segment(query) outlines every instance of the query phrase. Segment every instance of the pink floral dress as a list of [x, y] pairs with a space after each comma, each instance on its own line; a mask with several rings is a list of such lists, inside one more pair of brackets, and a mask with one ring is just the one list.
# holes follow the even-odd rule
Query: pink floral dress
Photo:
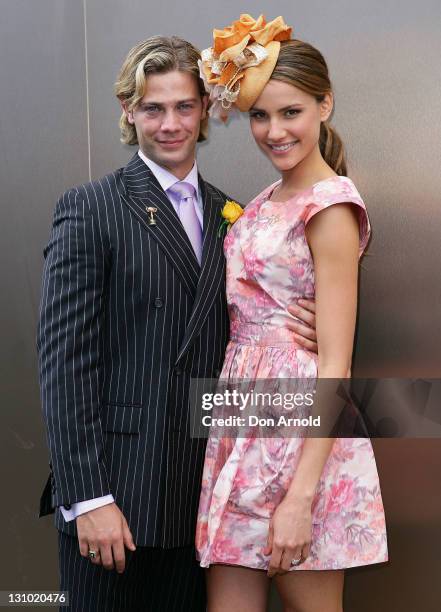
[[[317, 376], [317, 355], [297, 346], [291, 332], [284, 326], [289, 314], [286, 307], [300, 297], [313, 297], [315, 292], [313, 260], [305, 237], [305, 226], [314, 215], [332, 204], [350, 202], [358, 208], [360, 229], [360, 257], [368, 242], [370, 226], [364, 203], [351, 180], [347, 177], [335, 176], [319, 182], [285, 202], [268, 201], [277, 183], [271, 185], [248, 204], [243, 214], [226, 235], [224, 247], [227, 263], [227, 296], [231, 326], [231, 334], [220, 379], [308, 378]], [[196, 534], [196, 547], [201, 567], [216, 563], [236, 565], [267, 570], [270, 557], [264, 555], [270, 518], [290, 484], [302, 451], [303, 438], [266, 438], [251, 436], [234, 439], [210, 437], [207, 445]], [[338, 569], [383, 562], [388, 559], [385, 519], [376, 464], [370, 439], [362, 438], [337, 438], [323, 470], [312, 506], [312, 539], [310, 555], [303, 564], [293, 567], [292, 571]]]

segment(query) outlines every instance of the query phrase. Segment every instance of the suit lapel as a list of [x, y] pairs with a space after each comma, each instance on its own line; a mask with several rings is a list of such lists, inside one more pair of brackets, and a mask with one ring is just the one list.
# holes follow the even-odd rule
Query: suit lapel
[[[201, 271], [199, 264], [187, 235], [173, 206], [151, 171], [137, 153], [123, 170], [123, 188], [120, 193], [122, 199], [139, 221], [159, 244], [173, 266], [190, 295], [195, 295]], [[149, 225], [150, 214], [146, 211], [147, 207], [156, 207], [157, 211], [154, 216], [157, 225]], [[203, 247], [205, 250], [205, 239]]]
[[[225, 278], [225, 262], [223, 252], [223, 239], [216, 236], [221, 222], [220, 211], [224, 202], [217, 192], [199, 176], [199, 182], [203, 203], [203, 217], [204, 223], [202, 261], [200, 267], [187, 235], [173, 206], [151, 171], [137, 153], [123, 170], [120, 197], [139, 221], [158, 243], [179, 276], [190, 295], [194, 296], [193, 307], [179, 351], [176, 364], [189, 348], [201, 329], [216, 298]], [[148, 222], [150, 216], [146, 209], [152, 206], [158, 209], [154, 215], [157, 225], [151, 226]]]
[[204, 222], [202, 262], [200, 275], [193, 307], [184, 337], [179, 348], [178, 356], [176, 362], [178, 362], [190, 346], [201, 329], [216, 298], [225, 278], [225, 263], [223, 251], [223, 239], [217, 236], [218, 229], [221, 222], [220, 211], [224, 202], [217, 192], [199, 176], [199, 183], [203, 200]]

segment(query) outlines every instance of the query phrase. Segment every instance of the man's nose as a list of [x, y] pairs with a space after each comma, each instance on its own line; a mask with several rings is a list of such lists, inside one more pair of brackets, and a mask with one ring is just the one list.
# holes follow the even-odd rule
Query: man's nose
[[173, 110], [169, 110], [165, 112], [161, 126], [161, 129], [168, 131], [175, 131], [179, 129], [180, 123], [178, 113]]

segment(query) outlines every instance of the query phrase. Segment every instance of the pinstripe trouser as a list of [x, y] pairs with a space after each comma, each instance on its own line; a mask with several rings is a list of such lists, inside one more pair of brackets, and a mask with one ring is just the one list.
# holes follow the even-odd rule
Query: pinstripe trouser
[[195, 558], [194, 546], [170, 549], [140, 547], [133, 553], [126, 550], [126, 568], [123, 574], [119, 574], [114, 570], [110, 571], [92, 563], [80, 555], [77, 538], [59, 531], [59, 548], [60, 590], [69, 591], [69, 607], [60, 607], [60, 611], [87, 612], [133, 612], [137, 611], [150, 612], [206, 612], [206, 600], [204, 575]]

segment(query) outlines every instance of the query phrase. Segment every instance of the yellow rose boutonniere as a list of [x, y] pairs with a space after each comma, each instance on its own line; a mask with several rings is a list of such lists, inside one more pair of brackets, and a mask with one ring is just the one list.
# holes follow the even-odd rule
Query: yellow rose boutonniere
[[218, 231], [218, 237], [220, 237], [222, 233], [224, 227], [226, 227], [228, 231], [233, 223], [235, 223], [239, 217], [243, 214], [243, 210], [241, 206], [236, 202], [231, 200], [227, 200], [224, 205], [221, 211], [221, 215], [223, 219]]

